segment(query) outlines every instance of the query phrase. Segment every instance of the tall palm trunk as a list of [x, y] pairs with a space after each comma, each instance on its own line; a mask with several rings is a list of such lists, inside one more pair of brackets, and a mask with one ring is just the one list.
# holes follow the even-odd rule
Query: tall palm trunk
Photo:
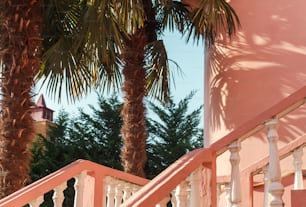
[[125, 64], [123, 71], [124, 81], [123, 85], [124, 99], [124, 105], [121, 113], [123, 120], [123, 125], [121, 130], [124, 144], [121, 152], [122, 164], [125, 171], [132, 174], [143, 177], [145, 176], [143, 168], [146, 162], [146, 139], [147, 135], [145, 121], [145, 107], [143, 101], [146, 91], [145, 86], [146, 82], [145, 78], [144, 59], [144, 48], [147, 42], [146, 37], [145, 29], [141, 28], [134, 34], [133, 34], [129, 40], [125, 41], [125, 51], [123, 52]]
[[2, 112], [1, 116], [0, 153], [0, 196], [3, 197], [23, 187], [28, 180], [29, 165], [31, 156], [28, 150], [29, 145], [33, 136], [33, 121], [31, 117], [30, 109], [33, 104], [31, 100], [31, 91], [35, 75], [40, 67], [40, 63], [39, 59], [41, 47], [41, 40], [40, 33], [42, 20], [41, 15], [42, 5], [41, 0], [2, 0], [0, 4], [1, 12], [1, 58], [2, 60], [1, 101]]
[[124, 99], [124, 105], [121, 114], [123, 121], [123, 125], [121, 130], [123, 141], [123, 147], [121, 153], [122, 165], [125, 171], [132, 174], [142, 177], [145, 177], [144, 168], [147, 158], [146, 153], [146, 147], [147, 131], [145, 117], [146, 109], [143, 101], [146, 94], [146, 81], [145, 58], [145, 46], [150, 42], [156, 40], [156, 28], [155, 13], [152, 2], [151, 0], [142, 0], [146, 17], [146, 19], [144, 27], [138, 29], [131, 37], [131, 38], [125, 41], [125, 49], [123, 54], [125, 65], [123, 71], [124, 81], [123, 85]]

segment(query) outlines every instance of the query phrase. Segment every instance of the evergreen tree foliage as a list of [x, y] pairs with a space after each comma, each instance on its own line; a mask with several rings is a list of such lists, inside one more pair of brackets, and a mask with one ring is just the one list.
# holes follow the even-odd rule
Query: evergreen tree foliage
[[32, 181], [34, 181], [53, 172], [69, 163], [74, 160], [70, 155], [71, 150], [68, 146], [68, 139], [69, 125], [70, 119], [68, 113], [62, 110], [61, 109], [58, 116], [55, 120], [55, 125], [49, 126], [48, 133], [49, 136], [47, 138], [42, 136], [43, 135], [38, 135], [38, 136], [32, 147], [32, 154], [33, 156], [30, 167], [31, 167], [31, 173], [30, 171]]
[[199, 128], [200, 118], [202, 106], [189, 113], [188, 110], [188, 106], [195, 92], [191, 92], [191, 93], [178, 103], [179, 104], [174, 103], [173, 98], [171, 98], [169, 104], [165, 106], [158, 105], [151, 102], [149, 106], [155, 115], [157, 115], [157, 119], [149, 118], [148, 121], [148, 128], [149, 136], [147, 145], [148, 161], [146, 167], [147, 176], [151, 178], [158, 174], [183, 155], [192, 150], [203, 146], [203, 129]]
[[122, 169], [121, 164], [120, 153], [120, 149], [122, 145], [120, 129], [122, 124], [122, 120], [120, 114], [122, 106], [117, 97], [113, 96], [108, 99], [105, 99], [100, 96], [98, 98], [98, 109], [91, 105], [91, 113], [87, 113], [80, 109], [80, 116], [76, 119], [72, 121], [72, 128], [69, 135], [70, 137], [71, 147], [74, 148], [74, 152], [81, 158], [93, 161], [115, 169]]
[[[71, 118], [66, 112], [62, 111], [59, 114], [54, 125], [50, 127], [48, 137], [44, 137], [40, 136], [34, 144], [32, 149], [33, 157], [31, 165], [31, 174], [32, 180], [36, 180], [78, 159], [85, 159], [93, 161], [109, 167], [122, 170], [120, 155], [120, 151], [122, 144], [120, 129], [122, 124], [122, 120], [120, 114], [122, 104], [115, 95], [106, 100], [99, 95], [97, 107], [90, 106], [91, 112], [89, 113], [79, 109], [79, 116]], [[187, 97], [175, 104], [172, 98], [167, 106], [149, 103], [150, 108], [158, 119], [147, 118], [148, 134], [149, 135], [147, 144], [148, 160], [145, 170], [148, 178], [154, 177], [180, 157], [191, 150], [202, 147], [203, 139], [203, 131], [199, 126], [202, 106], [193, 111], [189, 112], [188, 107], [195, 92], [191, 92]]]
[[[53, 126], [49, 126], [48, 134], [50, 135], [47, 138], [40, 135], [37, 138], [32, 147], [32, 152], [33, 158], [30, 164], [31, 169], [30, 174], [32, 181], [37, 180], [51, 173], [68, 164], [74, 160], [72, 153], [72, 149], [68, 145], [68, 138], [69, 126], [70, 118], [68, 113], [62, 110], [61, 110], [58, 115]], [[73, 206], [73, 201], [74, 193], [73, 184], [74, 182], [72, 178], [68, 183], [68, 188], [64, 191], [65, 197], [64, 201], [63, 206]], [[53, 206], [52, 195], [52, 191], [51, 191], [44, 195], [44, 202], [40, 205], [43, 207]]]
[[[107, 100], [98, 95], [98, 108], [90, 107], [92, 113], [87, 113], [80, 109], [77, 117], [70, 118], [67, 112], [61, 110], [55, 122], [55, 125], [50, 127], [48, 131], [48, 137], [39, 136], [33, 145], [32, 150], [33, 158], [31, 164], [31, 177], [33, 181], [45, 176], [78, 159], [85, 159], [93, 161], [112, 168], [121, 169], [120, 150], [122, 144], [121, 139], [120, 129], [122, 122], [120, 112], [122, 105], [114, 95]], [[74, 198], [74, 179], [68, 180], [68, 188], [64, 191], [65, 197], [63, 205], [68, 207], [73, 206]], [[46, 207], [53, 206], [52, 195], [52, 191], [45, 195], [44, 203], [40, 206]]]
[[120, 127], [122, 123], [120, 112], [122, 105], [115, 96], [108, 99], [104, 99], [99, 95], [98, 102], [98, 108], [90, 107], [92, 111], [91, 113], [87, 113], [82, 110], [79, 111], [79, 117], [70, 118], [66, 112], [61, 111], [55, 121], [55, 125], [50, 127], [47, 138], [40, 136], [34, 144], [32, 148], [33, 158], [31, 165], [31, 176], [32, 180], [36, 180], [78, 159], [87, 159], [113, 168], [120, 169], [121, 165], [120, 156], [121, 140]]

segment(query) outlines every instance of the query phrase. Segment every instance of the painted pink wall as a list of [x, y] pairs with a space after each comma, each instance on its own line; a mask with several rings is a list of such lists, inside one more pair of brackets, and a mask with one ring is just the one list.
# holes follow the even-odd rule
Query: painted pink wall
[[[205, 90], [204, 111], [205, 133], [204, 142], [207, 147], [228, 133], [254, 117], [259, 113], [270, 107], [306, 84], [306, 26], [306, 20], [305, 16], [306, 0], [295, 0], [291, 1], [279, 0], [256, 1], [246, 0], [242, 1], [232, 0], [230, 3], [238, 14], [241, 22], [240, 32], [230, 40], [221, 35], [216, 46], [207, 50], [205, 60]], [[281, 120], [279, 130], [280, 137], [279, 142], [279, 148], [306, 133], [306, 107]], [[239, 168], [243, 169], [265, 156], [268, 152], [268, 143], [263, 132], [243, 142], [240, 154], [241, 160]], [[217, 175], [230, 175], [229, 153], [226, 153], [218, 158]], [[287, 164], [282, 166], [282, 171], [288, 171], [293, 162], [283, 161]]]
[[[306, 19], [304, 16], [306, 6], [306, 2], [302, 0], [289, 1], [281, 0], [255, 1], [245, 0], [243, 1], [233, 0], [231, 4], [237, 12], [241, 21], [241, 29], [237, 36], [230, 41], [226, 40], [220, 40], [216, 47], [211, 49], [206, 52], [205, 84], [205, 110], [204, 114], [205, 118], [205, 145], [209, 145], [271, 106], [303, 86], [306, 82], [306, 27], [300, 25], [306, 25]], [[259, 159], [261, 155], [267, 153], [267, 139], [261, 135], [242, 144], [246, 146], [253, 146], [257, 153], [250, 153], [249, 149], [242, 149], [242, 155], [246, 154], [249, 159], [246, 164], [253, 160]], [[280, 127], [281, 134], [280, 139], [281, 144], [287, 143], [296, 137], [302, 135], [306, 131], [305, 125], [297, 127], [290, 124], [284, 128]], [[281, 122], [298, 119], [295, 115]], [[302, 113], [306, 110], [302, 108]]]
[[[294, 176], [295, 175], [291, 174], [282, 179], [282, 183], [286, 189], [284, 193], [283, 198], [285, 201], [285, 206], [288, 207], [304, 207], [303, 205], [295, 206], [291, 203], [292, 194], [291, 190], [293, 190], [293, 186]], [[254, 207], [262, 207], [263, 205], [263, 195], [264, 187], [263, 185], [259, 185], [259, 186], [254, 187], [253, 196], [254, 194], [254, 200], [258, 201], [254, 203], [253, 206]], [[306, 192], [304, 189], [303, 192], [302, 197], [301, 195], [302, 191], [299, 191], [296, 196], [293, 197], [294, 204], [304, 202], [305, 205], [306, 203], [305, 198]], [[306, 186], [306, 181], [304, 181], [304, 186]]]
[[299, 190], [297, 191], [292, 191], [291, 194], [291, 199], [292, 197], [291, 203], [291, 207], [301, 207], [306, 206], [306, 198], [305, 200], [306, 194], [306, 190]]
[[306, 21], [305, 14], [306, 2], [302, 0], [287, 1], [283, 0], [254, 1], [246, 0], [242, 1], [234, 0], [230, 2], [240, 17], [242, 27], [236, 38], [231, 41], [220, 41], [221, 44], [207, 52], [206, 64], [205, 93], [206, 100], [205, 101], [205, 140], [208, 145], [217, 140], [227, 133], [291, 93], [303, 86], [306, 82], [306, 26]]

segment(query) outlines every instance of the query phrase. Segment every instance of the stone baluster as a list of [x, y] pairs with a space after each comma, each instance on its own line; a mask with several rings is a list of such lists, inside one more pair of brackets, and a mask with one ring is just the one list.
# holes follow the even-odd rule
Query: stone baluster
[[175, 196], [176, 192], [176, 187], [171, 193], [171, 202], [172, 206], [176, 207], [177, 205], [177, 201]]
[[270, 183], [269, 176], [269, 166], [267, 165], [262, 168], [263, 174], [264, 178], [263, 176], [264, 188], [264, 200], [263, 207], [269, 207], [270, 200], [269, 187]]
[[238, 141], [237, 141], [236, 141], [229, 145], [230, 156], [231, 170], [231, 206], [234, 207], [240, 207], [241, 201], [242, 200], [241, 195], [240, 173], [239, 167], [240, 159], [239, 153], [240, 149], [241, 149], [240, 144]]
[[293, 156], [293, 162], [295, 170], [294, 179], [294, 190], [300, 190], [304, 189], [303, 182], [302, 165], [303, 148], [301, 147], [295, 150], [294, 149]]
[[170, 197], [167, 197], [165, 198], [156, 205], [156, 207], [167, 207], [167, 203], [170, 201]]
[[132, 193], [131, 184], [129, 183], [125, 183], [124, 187], [123, 200], [124, 201], [126, 201], [130, 196], [131, 198]]
[[117, 184], [115, 188], [115, 207], [119, 207], [122, 203], [123, 199], [123, 194], [124, 184], [120, 181], [118, 182], [117, 183]]
[[131, 187], [132, 191], [132, 195], [137, 192], [140, 188], [140, 186], [136, 185], [132, 185], [132, 189]]
[[38, 207], [42, 204], [44, 200], [44, 196], [42, 195], [38, 197], [34, 200], [29, 203], [29, 206], [32, 207]]
[[176, 202], [175, 200], [176, 206], [177, 207], [186, 207], [187, 205], [187, 200], [188, 196], [187, 189], [187, 181], [185, 180], [181, 182], [182, 183], [178, 185], [175, 190], [175, 195], [174, 195]]
[[67, 182], [65, 182], [60, 185], [54, 188], [54, 191], [52, 199], [53, 199], [54, 207], [61, 207], [63, 203], [64, 199], [64, 191], [67, 187]]
[[84, 187], [85, 179], [87, 175], [87, 171], [83, 171], [78, 175], [74, 177], [75, 179], [74, 190], [75, 188], [75, 190], [74, 207], [78, 207], [83, 205], [83, 199]]
[[106, 190], [107, 202], [106, 206], [109, 207], [114, 207], [115, 205], [115, 198], [116, 190], [115, 192], [116, 183], [114, 179], [110, 177], [107, 177], [106, 180], [106, 185], [107, 189]]
[[217, 195], [216, 206], [219, 207], [220, 203], [219, 205], [220, 201], [220, 198], [222, 191], [221, 192], [222, 184], [218, 183], [217, 184]]
[[202, 192], [201, 188], [202, 186], [202, 178], [201, 171], [202, 173], [202, 168], [200, 167], [193, 172], [190, 177], [190, 206], [195, 207], [201, 207], [203, 206], [203, 202], [202, 197], [203, 199]]
[[272, 198], [270, 204], [271, 207], [283, 207], [283, 203], [282, 196], [284, 192], [284, 188], [282, 184], [281, 183], [281, 178], [280, 163], [279, 159], [277, 142], [278, 140], [277, 123], [277, 119], [273, 119], [267, 122], [266, 121], [267, 132], [267, 136], [269, 143], [269, 174], [270, 182], [269, 191], [271, 194]]
[[225, 194], [226, 207], [231, 207], [231, 190], [230, 183], [226, 183], [228, 184], [225, 184], [224, 188]]

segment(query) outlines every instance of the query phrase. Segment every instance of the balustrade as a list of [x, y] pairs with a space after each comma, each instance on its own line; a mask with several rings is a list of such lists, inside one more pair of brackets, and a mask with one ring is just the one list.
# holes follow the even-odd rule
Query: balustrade
[[141, 186], [126, 182], [125, 182], [122, 180], [114, 178], [110, 176], [107, 176], [105, 179], [106, 200], [106, 207], [118, 207], [134, 193], [138, 191], [139, 190]]
[[262, 168], [264, 179], [263, 177], [264, 187], [264, 199], [263, 206], [265, 207], [269, 207], [270, 201], [269, 186], [270, 186], [269, 171], [269, 166], [267, 165], [263, 167], [263, 170]]
[[195, 207], [202, 207], [203, 205], [203, 199], [202, 184], [203, 179], [202, 178], [202, 168], [200, 167], [191, 174], [190, 179], [190, 206]]
[[[74, 206], [96, 207], [100, 206], [113, 207], [130, 207], [134, 206], [141, 207], [151, 206], [166, 207], [168, 202], [172, 202], [172, 206], [179, 207], [199, 207], [208, 206], [217, 207], [217, 179], [217, 157], [228, 150], [230, 154], [231, 174], [229, 179], [227, 174], [219, 180], [224, 186], [222, 195], [227, 199], [226, 207], [252, 206], [249, 200], [245, 202], [242, 197], [242, 189], [252, 190], [254, 180], [242, 180], [249, 183], [245, 186], [240, 185], [240, 175], [252, 175], [260, 172], [264, 173], [265, 197], [263, 203], [263, 207], [283, 207], [284, 203], [282, 199], [284, 188], [281, 183], [280, 158], [293, 152], [293, 161], [295, 177], [294, 189], [303, 189], [302, 164], [302, 149], [298, 146], [304, 146], [306, 141], [298, 138], [296, 143], [292, 140], [281, 156], [277, 145], [278, 137], [277, 127], [278, 119], [303, 104], [306, 93], [306, 86], [302, 90], [268, 110], [246, 124], [230, 133], [207, 148], [195, 150], [184, 156], [158, 176], [151, 182], [135, 176], [91, 163], [87, 161], [80, 161], [44, 178], [5, 198], [0, 201], [0, 207], [22, 206], [28, 203], [32, 207], [37, 207], [43, 203], [43, 193], [53, 190], [53, 198], [54, 206], [62, 206], [64, 199], [63, 192], [66, 188], [68, 179], [75, 178], [75, 199]], [[260, 131], [266, 127], [269, 146], [269, 156], [260, 161], [242, 174], [239, 169], [240, 157], [240, 143], [250, 136], [258, 135]], [[88, 203], [83, 199], [92, 200], [93, 203]], [[210, 199], [206, 201], [202, 198], [206, 196]], [[208, 169], [209, 173], [205, 175], [205, 169]], [[89, 187], [93, 190], [87, 193]], [[267, 190], [271, 196], [270, 200]], [[278, 117], [272, 120], [271, 117]]]
[[37, 197], [35, 200], [34, 200], [29, 203], [29, 206], [32, 207], [38, 207], [43, 203], [44, 199], [44, 197], [42, 196]]
[[176, 207], [186, 207], [187, 205], [188, 192], [187, 189], [188, 184], [186, 180], [185, 180], [180, 183], [182, 184], [179, 184], [175, 190], [174, 196], [172, 196], [176, 199], [175, 200]]
[[54, 191], [52, 199], [53, 199], [54, 207], [61, 207], [63, 203], [64, 199], [64, 191], [67, 187], [67, 183], [65, 181], [64, 183], [54, 188]]
[[240, 143], [237, 141], [236, 141], [229, 145], [230, 157], [230, 161], [232, 166], [231, 173], [231, 206], [234, 207], [240, 207], [241, 199], [241, 193], [240, 174], [239, 166], [240, 158], [239, 154], [240, 148]]
[[269, 142], [269, 175], [270, 181], [269, 192], [271, 193], [272, 197], [270, 205], [272, 207], [283, 207], [283, 205], [282, 196], [284, 192], [284, 188], [281, 182], [281, 178], [280, 163], [279, 159], [277, 143], [278, 139], [277, 124], [277, 120], [275, 119], [269, 120], [271, 121], [266, 122], [267, 129], [268, 129], [267, 133], [267, 137]]
[[303, 161], [302, 160], [303, 152], [303, 148], [301, 147], [297, 148], [299, 149], [294, 150], [293, 155], [293, 163], [295, 171], [294, 174], [294, 190], [299, 190], [304, 189], [303, 182], [302, 165]]
[[226, 207], [231, 207], [231, 189], [230, 184], [225, 184], [224, 188], [225, 194]]

